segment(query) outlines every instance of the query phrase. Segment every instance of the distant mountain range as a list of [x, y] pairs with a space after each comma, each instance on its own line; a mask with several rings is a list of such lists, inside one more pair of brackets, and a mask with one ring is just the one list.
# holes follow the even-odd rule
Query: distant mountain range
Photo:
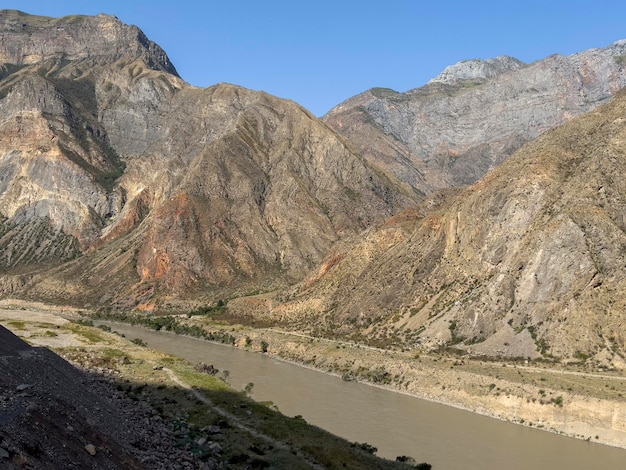
[[626, 98], [619, 91], [626, 83], [626, 41], [566, 57], [555, 56], [527, 65], [509, 57], [465, 61], [452, 66], [423, 87], [402, 94], [386, 89], [371, 89], [339, 105], [321, 120], [293, 102], [224, 83], [201, 90], [182, 81], [164, 51], [136, 28], [107, 15], [45, 18], [7, 10], [0, 12], [0, 259], [0, 291], [5, 295], [102, 308], [179, 312], [228, 299], [229, 313], [323, 335], [338, 335], [371, 342], [452, 346], [479, 354], [528, 357], [592, 357], [609, 365], [623, 362], [625, 309], [623, 291], [626, 245], [623, 202], [626, 190], [620, 179], [626, 156]]
[[531, 64], [525, 64], [513, 58], [503, 57], [487, 60], [467, 60], [451, 66], [424, 86], [404, 93], [378, 88], [369, 90], [348, 100], [331, 110], [323, 119], [340, 133], [351, 139], [366, 158], [384, 165], [402, 180], [427, 193], [448, 187], [474, 183], [525, 143], [535, 138], [547, 130], [561, 124], [606, 102], [626, 84], [626, 41], [619, 41], [603, 49], [592, 49], [567, 57], [555, 55]]

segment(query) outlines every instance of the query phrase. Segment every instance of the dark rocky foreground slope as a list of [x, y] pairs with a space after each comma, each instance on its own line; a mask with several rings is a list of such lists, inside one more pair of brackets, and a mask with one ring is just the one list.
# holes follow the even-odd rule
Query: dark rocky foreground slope
[[[199, 462], [175, 445], [176, 439], [172, 430], [159, 419], [154, 419], [154, 411], [138, 403], [116, 397], [113, 387], [75, 368], [48, 349], [31, 347], [0, 325], [0, 439], [0, 467], [4, 469], [136, 469], [159, 468], [199, 468]], [[152, 459], [158, 457], [159, 467], [144, 466], [141, 459]]]

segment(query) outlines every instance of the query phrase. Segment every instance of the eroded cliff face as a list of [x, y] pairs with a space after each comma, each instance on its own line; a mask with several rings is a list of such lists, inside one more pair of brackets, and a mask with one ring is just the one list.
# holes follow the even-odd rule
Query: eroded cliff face
[[[35, 272], [26, 287], [31, 295], [52, 299], [69, 296], [79, 302], [117, 299], [127, 307], [139, 303], [153, 309], [158, 297], [175, 297], [217, 289], [224, 293], [255, 290], [298, 280], [326, 255], [332, 244], [390, 216], [419, 198], [411, 188], [364, 161], [345, 140], [297, 104], [224, 83], [204, 90], [192, 87], [179, 78], [164, 52], [137, 29], [108, 16], [49, 19], [5, 10], [0, 16], [2, 71], [0, 83], [0, 209], [13, 247], [32, 230], [33, 221], [44, 221], [50, 228], [34, 240], [36, 246], [45, 246], [52, 234], [63, 234], [63, 247], [52, 255], [24, 258], [5, 251], [6, 267], [12, 273]], [[55, 263], [68, 262], [53, 271], [32, 271]]]
[[0, 45], [0, 63], [16, 66], [45, 63], [51, 59], [76, 62], [83, 61], [91, 65], [95, 64], [108, 65], [120, 59], [141, 59], [150, 69], [167, 72], [177, 76], [176, 70], [164, 51], [156, 44], [148, 39], [138, 27], [126, 25], [115, 17], [103, 14], [93, 17], [79, 15], [61, 18], [54, 18], [35, 16], [15, 10], [3, 10], [0, 19], [1, 40]]
[[[177, 84], [182, 83], [166, 55], [157, 45], [148, 40], [138, 28], [126, 26], [115, 18], [104, 15], [96, 17], [72, 17], [61, 19], [37, 17], [14, 11], [3, 11], [0, 15], [1, 42], [0, 107], [3, 118], [0, 124], [0, 212], [13, 223], [15, 233], [34, 220], [46, 219], [53, 230], [74, 238], [83, 252], [100, 238], [102, 229], [110, 223], [124, 206], [127, 191], [114, 182], [123, 172], [125, 165], [108, 134], [107, 124], [101, 115], [110, 100], [121, 98], [110, 82], [108, 70], [114, 69], [130, 89], [129, 81], [138, 64], [152, 67]], [[60, 260], [75, 256], [76, 251], [68, 251]], [[117, 127], [125, 126], [121, 121]]]
[[[369, 231], [354, 244], [335, 250], [323, 268], [285, 296], [273, 298], [273, 319], [319, 333], [367, 338], [383, 343], [392, 341], [433, 346], [452, 346], [480, 354], [520, 357], [594, 357], [600, 365], [623, 365], [626, 300], [624, 294], [626, 256], [626, 186], [621, 176], [626, 170], [626, 96], [622, 91], [611, 103], [551, 131], [527, 145], [473, 186], [433, 198], [425, 211], [405, 211], [376, 230]], [[311, 322], [316, 310], [323, 312], [319, 323]], [[238, 308], [251, 308], [242, 301]]]
[[96, 238], [105, 218], [118, 211], [119, 191], [108, 191], [104, 184], [95, 178], [100, 175], [105, 176], [115, 171], [113, 159], [108, 159], [98, 144], [80, 127], [80, 118], [73, 113], [69, 104], [49, 80], [34, 74], [27, 74], [8, 93], [0, 103], [0, 111], [4, 118], [0, 126], [0, 146], [3, 156], [0, 162], [2, 181], [0, 189], [1, 214], [15, 222], [24, 222], [38, 218], [48, 218], [53, 227], [75, 237], [84, 249]]
[[443, 188], [474, 183], [524, 144], [550, 129], [605, 103], [626, 84], [626, 71], [623, 66], [626, 55], [626, 41], [619, 41], [604, 49], [593, 49], [566, 57], [557, 55], [527, 65], [509, 57], [464, 61], [451, 67], [422, 87], [401, 94], [387, 89], [372, 89], [350, 99], [330, 111], [324, 118], [327, 123], [354, 142], [365, 157], [391, 168], [398, 177], [426, 193]]

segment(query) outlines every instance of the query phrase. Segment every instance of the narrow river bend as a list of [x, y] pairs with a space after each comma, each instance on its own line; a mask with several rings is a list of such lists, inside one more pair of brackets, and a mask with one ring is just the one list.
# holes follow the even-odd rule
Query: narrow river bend
[[356, 382], [346, 382], [339, 378], [274, 359], [265, 355], [166, 332], [158, 332], [124, 324], [101, 322], [107, 324], [130, 339], [139, 338], [145, 341], [151, 348], [184, 358], [194, 363], [201, 362], [213, 364], [218, 370], [230, 370], [229, 383], [238, 391], [251, 381], [254, 385], [252, 395], [258, 401], [272, 401], [283, 414], [290, 416], [301, 415], [309, 422], [351, 441], [366, 442], [378, 448], [377, 455], [392, 459], [400, 455], [410, 455], [418, 461], [432, 464], [434, 470], [474, 469], [489, 470], [524, 470], [528, 469], [573, 470], [582, 469], [626, 470], [626, 450], [565, 437], [509, 423]]

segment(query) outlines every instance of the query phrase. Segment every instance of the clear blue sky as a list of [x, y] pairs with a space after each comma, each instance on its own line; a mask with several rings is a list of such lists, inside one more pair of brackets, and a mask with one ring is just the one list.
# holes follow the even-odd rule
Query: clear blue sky
[[345, 99], [373, 87], [385, 87], [403, 91], [421, 86], [448, 66], [461, 60], [509, 55], [529, 63], [556, 53], [567, 55], [594, 47], [604, 47], [617, 40], [626, 38], [626, 1], [536, 1], [514, 2], [492, 1], [350, 0], [319, 1], [247, 0], [216, 1], [210, 0], [0, 0], [0, 9], [17, 9], [33, 14], [52, 16], [107, 13], [116, 16], [126, 23], [137, 25], [153, 40], [165, 49], [183, 79], [194, 85], [204, 87], [220, 82], [228, 82], [294, 100], [320, 116]]

